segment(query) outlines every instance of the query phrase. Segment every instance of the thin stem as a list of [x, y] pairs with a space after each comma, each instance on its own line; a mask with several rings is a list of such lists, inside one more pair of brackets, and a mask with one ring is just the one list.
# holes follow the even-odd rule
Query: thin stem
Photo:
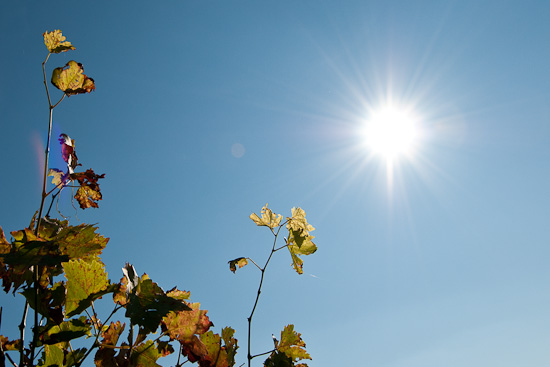
[[[99, 336], [101, 335], [101, 331], [96, 334], [96, 337], [92, 346], [75, 366], [79, 367], [92, 351], [93, 349], [97, 347], [98, 343]], [[104, 326], [110, 319], [122, 306], [118, 305], [117, 305], [108, 317], [103, 324]]]
[[281, 229], [284, 225], [284, 223], [279, 227], [276, 233], [271, 227], [270, 230], [274, 236], [274, 240], [271, 252], [263, 268], [260, 268], [261, 276], [255, 301], [250, 316], [247, 318], [248, 322], [248, 356], [247, 354], [248, 362], [248, 366], [251, 367], [251, 360], [259, 355], [252, 356], [251, 351], [251, 334], [252, 318], [255, 312], [259, 299], [261, 292], [261, 290], [266, 269], [275, 251], [275, 248], [278, 236]]
[[26, 319], [27, 317], [29, 304], [26, 300], [25, 303], [23, 315], [21, 323], [19, 326], [20, 332], [20, 338], [21, 342], [19, 350], [20, 354], [20, 365], [23, 366], [24, 364], [24, 342], [26, 323]]
[[265, 355], [269, 354], [275, 351], [277, 349], [272, 349], [272, 350], [259, 354], [252, 356], [252, 358], [254, 358]]
[[261, 272], [262, 269], [257, 263], [253, 261], [253, 259], [247, 257], [246, 259], [250, 260]]

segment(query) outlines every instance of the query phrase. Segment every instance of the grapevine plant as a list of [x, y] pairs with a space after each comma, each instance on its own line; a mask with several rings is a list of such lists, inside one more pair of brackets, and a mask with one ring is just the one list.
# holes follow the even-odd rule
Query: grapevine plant
[[[6, 311], [0, 308], [0, 366], [71, 366], [94, 365], [100, 367], [161, 366], [159, 359], [177, 352], [177, 367], [189, 362], [196, 363], [201, 367], [234, 367], [238, 345], [232, 328], [224, 327], [219, 335], [212, 331], [213, 324], [199, 303], [190, 302], [190, 292], [174, 288], [166, 292], [146, 274], [139, 276], [133, 266], [127, 263], [122, 269], [123, 276], [117, 283], [109, 279], [100, 256], [109, 239], [100, 234], [96, 226], [89, 224], [71, 225], [67, 219], [59, 219], [49, 215], [55, 200], [66, 187], [77, 189], [74, 198], [82, 209], [97, 208], [102, 196], [99, 183], [106, 175], [95, 173], [93, 169], [82, 170], [75, 149], [75, 141], [66, 134], [60, 134], [61, 154], [66, 166], [62, 169], [50, 168], [49, 164], [53, 111], [66, 97], [95, 91], [95, 80], [85, 75], [83, 65], [73, 60], [53, 70], [50, 82], [63, 93], [57, 103], [52, 103], [46, 75], [46, 64], [51, 55], [76, 49], [58, 30], [42, 34], [48, 53], [42, 65], [45, 88], [49, 106], [49, 120], [41, 198], [39, 208], [25, 229], [13, 231], [9, 242], [0, 226], [0, 275], [4, 292], [24, 297], [21, 321], [14, 339], [3, 335], [2, 317], [6, 317]], [[266, 205], [262, 208], [260, 216], [253, 214], [249, 217], [259, 226], [266, 226], [274, 236], [273, 247], [263, 267], [247, 257], [240, 257], [229, 262], [230, 271], [235, 271], [251, 262], [260, 270], [261, 276], [255, 301], [248, 320], [248, 367], [254, 358], [268, 355], [263, 366], [307, 366], [301, 360], [310, 358], [300, 334], [295, 331], [292, 324], [285, 326], [278, 339], [273, 336], [274, 348], [266, 352], [253, 355], [251, 349], [252, 320], [258, 303], [266, 269], [274, 253], [285, 248], [289, 250], [294, 270], [301, 275], [303, 263], [300, 255], [309, 255], [317, 250], [310, 232], [314, 229], [307, 221], [302, 208], [292, 208], [292, 216], [282, 223], [282, 216], [272, 212]], [[111, 314], [99, 316], [94, 304], [109, 294], [114, 304]], [[284, 227], [289, 231], [283, 246], [276, 247], [280, 232]], [[9, 313], [8, 318], [18, 317]]]

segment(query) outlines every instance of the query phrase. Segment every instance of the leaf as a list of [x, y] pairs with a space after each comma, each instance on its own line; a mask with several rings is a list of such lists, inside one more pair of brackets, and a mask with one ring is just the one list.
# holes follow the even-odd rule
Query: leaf
[[59, 325], [64, 319], [63, 307], [65, 303], [66, 293], [66, 289], [63, 282], [57, 282], [50, 288], [42, 289], [40, 294], [38, 308], [35, 303], [35, 290], [32, 288], [27, 288], [20, 293], [25, 297], [31, 308], [38, 311], [42, 316], [46, 317], [49, 323], [55, 325]]
[[127, 282], [126, 283], [126, 291], [127, 295], [134, 292], [134, 289], [136, 289], [140, 281], [140, 279], [136, 272], [134, 267], [132, 264], [126, 263], [122, 270]]
[[306, 352], [305, 348], [306, 344], [301, 338], [301, 334], [294, 331], [294, 325], [290, 324], [285, 327], [281, 333], [281, 342], [275, 340], [275, 348], [280, 352], [284, 353], [295, 362], [299, 360], [306, 359], [311, 359], [310, 355]]
[[120, 321], [115, 322], [117, 323], [112, 322], [107, 329], [102, 332], [101, 335], [103, 338], [98, 350], [95, 355], [94, 360], [96, 366], [117, 366], [115, 355], [114, 348], [117, 344], [120, 336], [124, 330], [125, 324], [121, 325]]
[[166, 293], [169, 297], [180, 300], [188, 300], [190, 296], [190, 292], [188, 291], [183, 291], [179, 290], [175, 287]]
[[155, 346], [153, 340], [149, 340], [146, 342], [138, 345], [134, 348], [134, 352], [131, 356], [131, 365], [134, 367], [163, 367], [155, 362], [162, 356]]
[[69, 226], [62, 228], [56, 236], [51, 239], [59, 246], [59, 248], [62, 254], [69, 256], [70, 259], [85, 259], [89, 257], [93, 257], [99, 255], [106, 246], [109, 240], [98, 233], [96, 233], [97, 227], [87, 224], [81, 224], [77, 226]]
[[51, 81], [52, 84], [69, 96], [78, 94], [89, 93], [95, 89], [95, 84], [94, 80], [83, 73], [83, 65], [71, 59], [64, 67], [59, 67], [53, 70]]
[[50, 345], [60, 343], [65, 343], [83, 336], [91, 335], [91, 327], [87, 320], [86, 316], [79, 317], [81, 318], [65, 321], [59, 325], [51, 327], [45, 326], [40, 334], [40, 338], [43, 343]]
[[167, 314], [162, 320], [162, 330], [167, 333], [172, 340], [184, 341], [196, 334], [201, 334], [206, 332], [213, 325], [206, 314], [208, 311], [199, 309], [200, 305], [199, 303], [191, 303], [187, 305], [191, 310], [173, 311]]
[[88, 261], [80, 260], [72, 260], [64, 264], [63, 267], [67, 279], [66, 312], [67, 317], [79, 314], [90, 306], [94, 300], [101, 297], [107, 289], [110, 284], [102, 262], [96, 258]]
[[61, 145], [62, 158], [67, 164], [68, 170], [68, 174], [73, 174], [75, 168], [82, 164], [78, 164], [78, 159], [75, 150], [75, 143], [74, 139], [72, 139], [66, 134], [62, 133], [58, 140]]
[[306, 213], [300, 208], [292, 208], [292, 217], [287, 219], [287, 228], [289, 231], [287, 242], [287, 246], [291, 255], [293, 267], [298, 274], [303, 274], [303, 261], [300, 257], [300, 255], [309, 255], [317, 251], [317, 246], [311, 241], [315, 237], [309, 234], [315, 229], [307, 221], [305, 217]]
[[45, 345], [43, 350], [41, 359], [38, 366], [64, 366], [64, 355], [62, 347], [59, 345], [55, 344], [53, 345]]
[[237, 341], [233, 336], [236, 331], [230, 327], [226, 327], [222, 329], [222, 338], [224, 341], [224, 347], [226, 351], [227, 355], [228, 365], [232, 367], [235, 363], [235, 358], [236, 352], [238, 348]]
[[65, 52], [68, 50], [75, 50], [75, 48], [69, 41], [65, 41], [66, 37], [62, 35], [61, 30], [55, 30], [51, 32], [44, 32], [43, 35], [45, 44], [48, 49], [50, 53], [58, 53]]
[[240, 269], [248, 264], [248, 260], [247, 259], [243, 257], [239, 257], [239, 258], [229, 261], [230, 270], [234, 273], [235, 273], [237, 268], [236, 269], [237, 264]]
[[183, 301], [167, 296], [164, 291], [145, 274], [140, 281], [135, 293], [130, 294], [128, 300], [126, 307], [126, 317], [130, 317], [131, 323], [143, 327], [146, 333], [155, 332], [161, 323], [164, 317], [174, 312], [191, 312], [189, 306]]
[[273, 229], [279, 225], [283, 215], [278, 215], [274, 213], [269, 209], [267, 207], [267, 203], [261, 210], [261, 219], [257, 214], [253, 213], [250, 215], [250, 219], [251, 219], [255, 222], [257, 226], [266, 226]]
[[264, 366], [267, 367], [294, 367], [294, 363], [293, 363], [292, 359], [285, 354], [280, 352], [275, 351], [271, 353], [270, 357], [264, 362]]
[[63, 186], [66, 181], [68, 176], [62, 171], [58, 169], [52, 168], [50, 170], [49, 168], [48, 176], [52, 176], [52, 184], [57, 187], [59, 187]]
[[14, 340], [12, 341], [8, 340], [8, 338], [2, 335], [0, 335], [0, 345], [2, 350], [5, 351], [14, 351], [19, 350], [19, 349], [21, 345], [21, 339]]
[[80, 184], [80, 188], [77, 191], [75, 198], [79, 203], [82, 209], [93, 207], [97, 208], [98, 206], [97, 201], [102, 200], [102, 195], [99, 187], [98, 180], [104, 178], [106, 174], [98, 175], [91, 169], [86, 170], [86, 172], [82, 172], [74, 173], [70, 175], [71, 180], [76, 180]]

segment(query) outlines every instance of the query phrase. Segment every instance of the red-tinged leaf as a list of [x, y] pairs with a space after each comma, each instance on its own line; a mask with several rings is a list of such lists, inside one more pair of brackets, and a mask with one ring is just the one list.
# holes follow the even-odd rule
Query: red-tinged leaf
[[[230, 367], [234, 365], [234, 357], [237, 347], [236, 341], [233, 337], [234, 330], [230, 328], [224, 328], [222, 331], [222, 337], [209, 331], [200, 335], [200, 340], [205, 346], [207, 353], [198, 360], [200, 367]], [[223, 338], [225, 345], [222, 345], [222, 338]]]
[[180, 300], [188, 300], [190, 296], [190, 292], [188, 291], [183, 291], [179, 290], [175, 287], [166, 293], [169, 297]]
[[81, 186], [77, 191], [75, 198], [79, 203], [81, 209], [85, 209], [93, 207], [98, 208], [97, 200], [98, 201], [102, 199], [101, 193], [92, 189], [88, 186]]
[[208, 352], [205, 345], [202, 342], [196, 335], [194, 335], [188, 338], [180, 340], [181, 350], [181, 354], [186, 357], [192, 363], [202, 360], [204, 356], [206, 356]]
[[53, 70], [51, 82], [53, 85], [69, 96], [78, 94], [89, 93], [95, 89], [95, 85], [94, 80], [83, 73], [83, 66], [75, 61], [71, 60], [62, 68], [60, 67]]
[[184, 341], [190, 338], [194, 335], [205, 333], [213, 325], [206, 314], [208, 311], [199, 309], [200, 305], [199, 303], [192, 303], [187, 305], [192, 309], [189, 311], [185, 311], [171, 312], [162, 319], [162, 330], [168, 334], [172, 340], [177, 339], [175, 340]]
[[101, 297], [110, 285], [103, 263], [97, 259], [92, 259], [87, 261], [81, 260], [72, 260], [64, 264], [63, 267], [67, 281], [67, 285], [66, 306], [65, 311], [68, 318], [83, 311], [89, 307], [95, 299]]
[[236, 272], [237, 266], [240, 268], [241, 268], [247, 265], [248, 264], [248, 260], [247, 259], [243, 257], [239, 257], [239, 258], [229, 261], [230, 270], [234, 273]]
[[44, 32], [43, 35], [45, 44], [48, 49], [50, 53], [58, 53], [65, 52], [69, 50], [75, 50], [75, 48], [70, 42], [66, 41], [66, 37], [62, 35], [61, 30], [55, 30], [51, 32]]
[[63, 160], [67, 163], [68, 171], [69, 174], [73, 174], [75, 168], [82, 164], [78, 164], [78, 159], [75, 150], [75, 141], [65, 134], [60, 134], [60, 138], [58, 139], [61, 145], [62, 156]]
[[98, 350], [95, 355], [94, 360], [96, 366], [101, 367], [117, 367], [121, 366], [117, 361], [115, 357], [115, 351], [114, 347], [116, 347], [118, 340], [120, 336], [124, 330], [125, 324], [121, 325], [120, 321], [115, 322], [117, 323], [112, 322], [107, 329], [102, 332], [103, 341], [99, 346]]
[[8, 338], [2, 335], [0, 335], [0, 345], [2, 350], [7, 351], [14, 351], [19, 350], [19, 349], [21, 345], [21, 339], [13, 340], [12, 341], [8, 340]]
[[71, 174], [70, 177], [72, 180], [76, 180], [80, 184], [80, 188], [77, 191], [75, 198], [79, 203], [81, 208], [84, 209], [92, 207], [98, 208], [97, 200], [98, 201], [102, 199], [102, 195], [99, 187], [98, 180], [103, 178], [106, 176], [104, 174], [100, 175], [95, 174], [95, 172], [91, 169], [89, 169], [85, 172], [80, 172]]
[[169, 355], [174, 353], [174, 349], [170, 342], [166, 341], [158, 341], [157, 344], [157, 349], [161, 355], [161, 357], [165, 357]]
[[111, 323], [107, 329], [103, 331], [101, 335], [102, 335], [103, 339], [102, 345], [105, 345], [116, 346], [118, 342], [118, 340], [120, 336], [124, 330], [125, 326], [125, 323], [121, 324], [122, 323], [119, 321], [115, 322], [111, 322]]

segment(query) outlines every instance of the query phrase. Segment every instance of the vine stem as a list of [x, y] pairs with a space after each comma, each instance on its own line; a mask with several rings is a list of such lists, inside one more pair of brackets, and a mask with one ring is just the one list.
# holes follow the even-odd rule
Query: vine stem
[[[248, 322], [248, 353], [247, 357], [248, 361], [248, 367], [251, 367], [251, 360], [254, 358], [271, 352], [272, 351], [252, 356], [251, 351], [251, 333], [252, 319], [256, 309], [259, 299], [263, 282], [265, 271], [273, 255], [276, 251], [275, 247], [277, 242], [278, 236], [281, 229], [287, 222], [282, 223], [276, 232], [273, 231], [273, 228], [269, 227], [271, 231], [274, 236], [274, 240], [272, 248], [269, 256], [263, 268], [259, 268], [261, 272], [261, 276], [256, 297], [250, 316], [247, 318]], [[255, 262], [254, 265], [258, 266]]]
[[[45, 86], [48, 101], [49, 111], [49, 119], [47, 141], [45, 152], [44, 169], [43, 176], [41, 200], [36, 227], [34, 232], [35, 236], [39, 237], [39, 230], [41, 223], [45, 200], [48, 195], [46, 191], [47, 183], [47, 178], [49, 162], [49, 157], [51, 137], [53, 114], [53, 109], [63, 100], [65, 95], [54, 105], [52, 105], [47, 82], [45, 66], [51, 54], [50, 52], [42, 64], [44, 86]], [[30, 363], [34, 364], [35, 350], [38, 339], [38, 312], [35, 306], [34, 315], [34, 319], [33, 338], [30, 347]], [[34, 296], [34, 301], [35, 305], [38, 305], [39, 293], [39, 270], [37, 265], [33, 266]], [[21, 355], [21, 360], [23, 359], [23, 355]]]

